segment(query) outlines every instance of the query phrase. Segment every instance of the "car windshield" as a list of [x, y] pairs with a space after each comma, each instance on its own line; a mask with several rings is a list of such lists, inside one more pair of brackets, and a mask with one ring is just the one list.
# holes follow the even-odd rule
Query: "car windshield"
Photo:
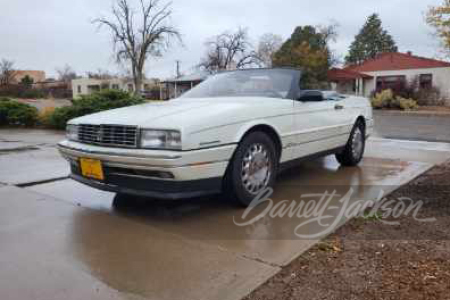
[[291, 90], [293, 81], [299, 76], [299, 71], [288, 69], [252, 69], [250, 70], [241, 70], [221, 73], [211, 77], [191, 90], [182, 95], [181, 98], [195, 98], [218, 97], [258, 97], [281, 98], [287, 98]]

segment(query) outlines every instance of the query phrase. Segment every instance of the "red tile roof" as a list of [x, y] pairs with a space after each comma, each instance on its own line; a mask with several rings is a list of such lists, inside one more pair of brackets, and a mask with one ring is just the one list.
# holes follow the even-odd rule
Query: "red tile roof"
[[377, 58], [368, 60], [360, 65], [355, 65], [345, 68], [347, 71], [364, 72], [380, 71], [397, 70], [412, 69], [433, 68], [450, 67], [450, 62], [440, 61], [438, 60], [414, 56], [412, 54], [398, 53], [385, 53], [378, 56]]
[[371, 78], [373, 77], [366, 74], [359, 73], [354, 71], [341, 69], [337, 68], [333, 68], [328, 71], [328, 79], [331, 81], [346, 81], [361, 78]]

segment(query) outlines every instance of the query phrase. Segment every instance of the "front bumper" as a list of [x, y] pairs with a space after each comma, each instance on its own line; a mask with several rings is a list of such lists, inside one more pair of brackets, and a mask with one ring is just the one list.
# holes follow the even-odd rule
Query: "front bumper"
[[[159, 151], [136, 149], [108, 148], [68, 141], [64, 141], [58, 144], [58, 148], [63, 157], [67, 159], [71, 165], [71, 178], [82, 183], [101, 190], [164, 199], [173, 199], [190, 198], [220, 192], [222, 185], [222, 179], [237, 145], [229, 145], [215, 148], [181, 152], [171, 151]], [[104, 181], [99, 181], [83, 177], [79, 165], [79, 158], [88, 158], [101, 160], [105, 177]], [[159, 174], [171, 174], [171, 177], [160, 177]]]
[[77, 174], [72, 173], [69, 177], [74, 180], [97, 189], [110, 192], [127, 194], [157, 199], [174, 200], [185, 199], [220, 193], [222, 186], [222, 178], [214, 178], [202, 180], [179, 182], [162, 181], [149, 179], [142, 179], [138, 180], [124, 177], [122, 178], [113, 178], [107, 177], [106, 181], [102, 182], [89, 179]]

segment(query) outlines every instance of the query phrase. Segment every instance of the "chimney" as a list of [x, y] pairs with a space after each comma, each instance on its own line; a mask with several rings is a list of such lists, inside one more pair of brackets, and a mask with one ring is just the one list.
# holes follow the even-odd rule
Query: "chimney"
[[412, 56], [413, 52], [412, 54], [412, 51], [408, 51], [407, 54], [408, 56]]

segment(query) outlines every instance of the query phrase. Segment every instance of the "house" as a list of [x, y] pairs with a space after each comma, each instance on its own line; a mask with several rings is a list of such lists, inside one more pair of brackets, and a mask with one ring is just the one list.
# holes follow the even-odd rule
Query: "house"
[[368, 81], [373, 79], [373, 76], [349, 70], [336, 68], [332, 68], [332, 69], [328, 71], [328, 77], [331, 82], [332, 88], [334, 90], [342, 93], [360, 95], [364, 95], [365, 86]]
[[328, 74], [329, 79], [332, 84], [333, 89], [345, 93], [349, 93], [369, 97], [372, 92], [387, 89], [394, 89], [416, 79], [420, 88], [429, 88], [434, 87], [439, 89], [443, 98], [450, 99], [450, 62], [443, 61], [415, 56], [410, 52], [406, 53], [384, 53], [373, 59], [368, 60], [361, 64], [349, 66], [343, 69], [331, 69]]
[[209, 73], [204, 72], [196, 73], [165, 80], [162, 84], [164, 84], [166, 92], [165, 99], [171, 99], [176, 98], [194, 87], [206, 79], [209, 75]]
[[56, 81], [51, 79], [47, 79], [46, 81], [37, 82], [32, 84], [32, 88], [38, 90], [42, 91], [48, 97], [61, 99], [65, 99], [72, 98], [72, 87], [70, 83], [65, 81]]
[[24, 78], [28, 76], [32, 79], [34, 83], [43, 82], [46, 80], [46, 74], [44, 71], [30, 70], [16, 70], [18, 71], [14, 71], [13, 83], [20, 83], [23, 79]]
[[[73, 99], [77, 98], [82, 95], [88, 95], [94, 92], [106, 89], [113, 89], [125, 91], [130, 92], [135, 92], [135, 85], [132, 79], [122, 78], [101, 79], [87, 78], [81, 78], [72, 80]], [[155, 89], [159, 89], [158, 80], [154, 79], [146, 79], [143, 83], [143, 87], [144, 91], [149, 91]]]

